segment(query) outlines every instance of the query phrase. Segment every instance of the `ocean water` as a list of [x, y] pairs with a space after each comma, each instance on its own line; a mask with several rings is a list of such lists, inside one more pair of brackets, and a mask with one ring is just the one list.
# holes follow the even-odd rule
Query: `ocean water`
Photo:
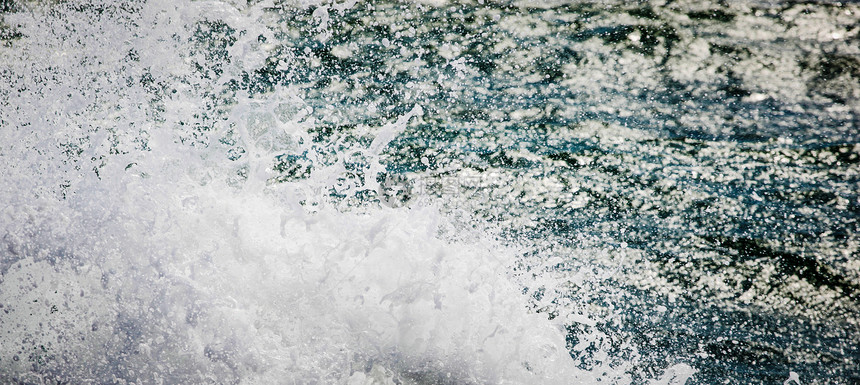
[[552, 1], [68, 1], [0, 1], [0, 383], [471, 384], [858, 384], [860, 376], [860, 5], [834, 2]]

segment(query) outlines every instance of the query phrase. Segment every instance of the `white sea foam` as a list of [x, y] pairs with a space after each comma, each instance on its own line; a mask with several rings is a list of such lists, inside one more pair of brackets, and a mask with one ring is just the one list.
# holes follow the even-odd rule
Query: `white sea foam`
[[38, 374], [79, 381], [116, 377], [132, 381], [234, 379], [248, 382], [343, 381], [376, 365], [392, 372], [391, 376], [483, 383], [565, 383], [582, 375], [570, 367], [561, 332], [540, 315], [527, 314], [525, 303], [506, 274], [511, 252], [486, 240], [454, 244], [436, 238], [440, 217], [432, 210], [381, 209], [372, 213], [348, 214], [325, 208], [310, 214], [275, 193], [238, 192], [214, 183], [203, 187], [155, 176], [145, 179], [117, 176], [112, 188], [91, 187], [61, 202], [20, 200], [5, 208], [4, 219], [4, 260], [16, 259], [3, 275], [4, 333], [0, 342], [6, 377], [30, 379]]
[[[281, 88], [264, 95], [250, 96], [239, 91], [229, 104], [218, 105], [211, 95], [225, 90], [227, 80], [265, 60], [256, 36], [274, 36], [258, 24], [264, 4], [242, 10], [220, 2], [152, 2], [126, 9], [119, 2], [93, 8], [85, 2], [70, 2], [7, 17], [19, 25], [24, 37], [3, 49], [2, 124], [0, 214], [0, 380], [25, 382], [224, 383], [390, 383], [394, 380], [421, 383], [592, 383], [603, 377], [618, 383], [629, 381], [621, 368], [603, 367], [587, 371], [576, 368], [566, 348], [563, 332], [542, 314], [532, 314], [510, 272], [518, 253], [484, 234], [447, 241], [439, 230], [451, 224], [432, 207], [405, 209], [370, 207], [350, 214], [325, 203], [324, 193], [343, 183], [344, 159], [318, 167], [304, 180], [272, 184], [272, 157], [290, 152], [315, 158], [306, 130], [314, 127], [297, 90]], [[194, 45], [194, 29], [203, 21], [217, 20], [243, 33], [228, 51], [220, 73], [195, 69], [216, 64]], [[377, 158], [381, 151], [422, 109], [417, 105], [411, 112], [376, 130], [369, 148], [358, 150], [367, 156], [365, 185], [373, 187], [377, 173], [384, 171]], [[246, 153], [239, 161], [229, 161], [228, 151], [240, 146]], [[690, 368], [682, 367], [662, 382], [673, 383]], [[285, 106], [296, 113], [277, 113]]]

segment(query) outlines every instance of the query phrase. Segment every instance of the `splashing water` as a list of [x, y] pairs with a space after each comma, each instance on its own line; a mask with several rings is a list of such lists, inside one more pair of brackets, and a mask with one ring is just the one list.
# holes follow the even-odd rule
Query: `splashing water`
[[[423, 114], [420, 105], [377, 129], [368, 125], [366, 135], [318, 144], [309, 137], [316, 125], [297, 88], [280, 87], [264, 92], [247, 93], [234, 85], [263, 63], [275, 33], [259, 22], [267, 17], [266, 4], [244, 7], [222, 3], [120, 2], [96, 4], [78, 1], [34, 6], [29, 12], [7, 13], [5, 21], [21, 35], [2, 48], [2, 212], [0, 375], [4, 382], [265, 383], [389, 383], [393, 380], [421, 383], [552, 383], [591, 382], [618, 369], [590, 372], [573, 367], [560, 329], [540, 314], [531, 314], [509, 272], [516, 252], [480, 232], [451, 243], [440, 236], [447, 220], [431, 207], [408, 209], [338, 207], [331, 197], [354, 198], [381, 189], [375, 177], [385, 170], [378, 157], [395, 135]], [[284, 60], [278, 66], [298, 65]]]
[[[0, 383], [168, 383], [521, 384], [628, 383], [679, 384], [740, 379], [753, 370], [729, 356], [747, 356], [764, 367], [756, 378], [779, 379], [796, 365], [785, 384], [809, 377], [808, 363], [829, 356], [830, 373], [850, 375], [856, 326], [856, 259], [811, 260], [787, 243], [780, 252], [768, 245], [771, 228], [738, 219], [793, 210], [823, 218], [813, 223], [778, 222], [775, 228], [829, 228], [821, 237], [855, 251], [851, 209], [856, 207], [856, 80], [850, 43], [855, 8], [786, 6], [779, 16], [797, 28], [779, 30], [792, 39], [809, 30], [845, 65], [776, 63], [792, 71], [772, 71], [755, 55], [794, 54], [777, 46], [737, 48], [732, 36], [712, 32], [710, 24], [734, 22], [758, 33], [756, 41], [769, 41], [781, 23], [765, 5], [691, 10], [658, 2], [635, 6], [590, 3], [285, 1], [76, 1], [0, 3], [0, 376]], [[774, 201], [786, 190], [768, 177], [781, 174], [793, 188], [807, 188], [820, 175], [835, 208]], [[766, 319], [739, 331], [723, 327], [745, 313]], [[778, 354], [773, 346], [796, 337], [806, 345], [795, 358], [791, 347]], [[775, 316], [735, 304], [725, 306], [726, 297], [757, 306], [770, 302]], [[786, 330], [780, 320], [804, 315], [836, 327], [800, 322]], [[793, 140], [810, 144], [819, 136], [832, 138], [833, 146], [795, 149]], [[748, 60], [724, 75], [720, 54]], [[782, 135], [787, 118], [810, 130]], [[758, 339], [759, 330], [775, 324], [780, 338]], [[824, 84], [801, 91], [792, 76]], [[714, 212], [731, 219], [726, 224], [709, 222]], [[782, 273], [790, 278], [781, 286], [768, 282]], [[804, 14], [828, 28], [804, 24]], [[704, 32], [683, 24], [702, 20]], [[750, 270], [765, 278], [747, 284]], [[821, 67], [819, 78], [803, 72]]]

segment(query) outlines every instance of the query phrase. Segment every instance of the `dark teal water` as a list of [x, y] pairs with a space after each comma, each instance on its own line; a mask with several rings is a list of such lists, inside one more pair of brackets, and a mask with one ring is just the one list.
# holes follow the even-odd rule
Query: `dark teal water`
[[[181, 141], [193, 146], [221, 126], [237, 98], [267, 95], [282, 87], [293, 90], [302, 103], [276, 107], [285, 119], [311, 121], [306, 139], [316, 153], [283, 150], [270, 160], [270, 183], [301, 183], [317, 170], [343, 160], [342, 183], [355, 186], [358, 193], [328, 192], [346, 208], [364, 205], [416, 208], [438, 203], [453, 217], [461, 210], [474, 216], [473, 223], [490, 224], [523, 250], [516, 277], [550, 276], [554, 284], [524, 284], [533, 311], [564, 322], [569, 353], [580, 368], [626, 365], [635, 384], [659, 376], [668, 366], [684, 362], [698, 371], [687, 384], [744, 383], [779, 384], [795, 371], [803, 384], [860, 384], [860, 125], [860, 6], [830, 2], [544, 2], [361, 2], [340, 11], [336, 5], [303, 8], [274, 3], [260, 8], [271, 35], [254, 37], [213, 16], [188, 25], [193, 52], [188, 59], [199, 77], [220, 85], [210, 93], [202, 92], [207, 107], [193, 115]], [[385, 173], [368, 176], [366, 153], [352, 151], [373, 141], [366, 128], [383, 126], [409, 113], [417, 105], [423, 110], [384, 150]], [[133, 81], [152, 96], [152, 121], [169, 123], [170, 95], [185, 86], [145, 74]], [[251, 153], [229, 134], [218, 139], [229, 151], [225, 163], [245, 164]], [[237, 65], [245, 56], [234, 49], [249, 38], [264, 49], [259, 60]], [[0, 38], [10, 47], [22, 38], [13, 24], [2, 24]], [[145, 47], [134, 47], [124, 60], [131, 63], [148, 54]], [[27, 5], [0, 1], [1, 12], [25, 10]], [[238, 166], [233, 178], [241, 185], [251, 171]], [[366, 178], [375, 178], [384, 188], [370, 190]], [[5, 79], [21, 75], [5, 71]]]
[[[354, 124], [371, 124], [398, 116], [420, 103], [427, 113], [389, 148], [389, 167], [422, 190], [503, 225], [514, 238], [534, 239], [537, 251], [565, 256], [565, 248], [614, 247], [612, 252], [588, 262], [562, 262], [559, 270], [584, 263], [617, 270], [610, 278], [557, 295], [575, 298], [613, 315], [594, 327], [614, 338], [633, 340], [641, 355], [637, 370], [643, 377], [674, 361], [691, 362], [699, 372], [690, 383], [778, 383], [795, 370], [804, 383], [857, 383], [860, 356], [858, 248], [860, 133], [858, 122], [860, 67], [857, 32], [847, 32], [860, 25], [856, 7], [828, 3], [780, 2], [726, 5], [686, 3], [650, 4], [563, 2], [548, 5], [452, 3], [437, 7], [400, 3], [365, 4], [333, 18], [327, 42], [306, 34], [292, 42], [299, 57], [321, 64], [273, 73], [300, 85], [318, 106], [320, 121], [330, 121], [327, 132], [345, 132]], [[574, 346], [589, 326], [571, 324], [567, 340]], [[590, 358], [571, 352], [586, 367]], [[260, 70], [256, 78], [273, 74]]]

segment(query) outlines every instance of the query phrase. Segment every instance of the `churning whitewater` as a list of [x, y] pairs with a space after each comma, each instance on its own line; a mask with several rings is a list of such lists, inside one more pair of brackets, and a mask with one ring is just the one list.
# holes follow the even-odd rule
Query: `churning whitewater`
[[860, 380], [860, 238], [857, 219], [860, 212], [860, 6], [826, 2], [697, 2], [335, 1], [0, 1], [0, 383], [456, 384], [678, 384], [755, 383], [850, 384]]
[[[5, 383], [392, 383], [551, 383], [590, 382], [605, 375], [576, 369], [566, 350], [563, 332], [543, 315], [532, 313], [510, 273], [515, 253], [483, 233], [451, 243], [439, 235], [448, 221], [432, 208], [401, 209], [365, 207], [337, 210], [327, 197], [329, 190], [351, 195], [349, 173], [363, 173], [362, 191], [374, 192], [379, 156], [393, 136], [422, 114], [420, 107], [382, 127], [367, 127], [370, 144], [334, 143], [320, 150], [308, 139], [315, 120], [306, 116], [299, 90], [283, 87], [253, 96], [230, 87], [244, 69], [259, 66], [269, 48], [261, 40], [275, 40], [273, 33], [258, 25], [263, 4], [241, 10], [230, 4], [202, 2], [174, 6], [171, 2], [93, 4], [68, 2], [6, 16], [23, 36], [3, 49], [4, 88], [2, 157], [3, 188], [2, 331], [0, 338], [0, 375]], [[276, 183], [272, 160], [294, 154], [320, 163], [302, 181]], [[215, 26], [243, 31], [225, 53], [211, 49], [200, 31]], [[202, 70], [197, 66], [215, 66], [217, 54], [229, 55], [231, 65]], [[357, 167], [343, 158], [358, 153], [365, 158]], [[245, 153], [241, 162], [230, 162], [236, 148]]]

